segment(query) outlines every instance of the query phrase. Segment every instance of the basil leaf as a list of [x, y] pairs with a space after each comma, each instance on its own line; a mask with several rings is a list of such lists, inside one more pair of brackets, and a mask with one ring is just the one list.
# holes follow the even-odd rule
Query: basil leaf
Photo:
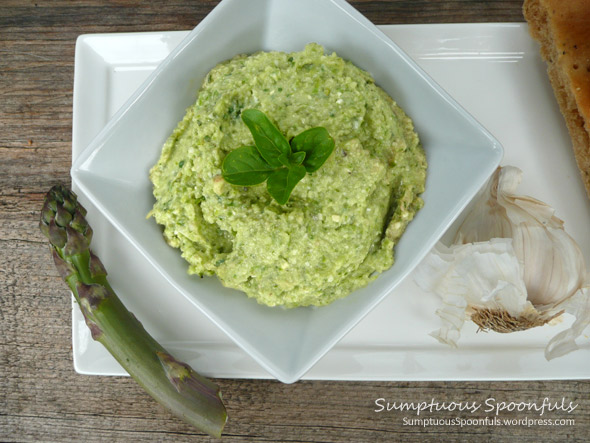
[[307, 130], [294, 137], [291, 141], [291, 147], [294, 152], [305, 152], [306, 156], [302, 163], [307, 172], [311, 173], [317, 171], [329, 157], [333, 151], [335, 142], [324, 127], [316, 127]]
[[288, 168], [282, 168], [272, 172], [267, 181], [267, 189], [270, 195], [281, 205], [287, 202], [292, 191], [295, 186], [306, 174], [305, 168], [301, 165], [294, 165]]
[[255, 109], [246, 109], [241, 114], [241, 118], [251, 131], [257, 149], [262, 157], [270, 165], [277, 168], [284, 165], [279, 159], [282, 154], [290, 155], [291, 149], [287, 140], [283, 135], [266, 116], [263, 112]]
[[298, 165], [302, 164], [302, 163], [306, 156], [306, 152], [300, 151], [302, 152], [296, 152], [291, 155], [290, 160], [291, 164]]
[[297, 183], [305, 176], [307, 172], [312, 173], [319, 169], [329, 157], [333, 151], [335, 143], [324, 127], [318, 127], [309, 129], [296, 136], [289, 142], [266, 116], [261, 111], [254, 109], [246, 109], [241, 114], [242, 119], [249, 129], [254, 139], [255, 146], [243, 146], [229, 153], [224, 160], [222, 166], [222, 175], [227, 182], [235, 185], [248, 186], [259, 184], [267, 180], [267, 189], [271, 196], [280, 204], [285, 204]]
[[278, 158], [278, 159], [283, 166], [289, 167], [291, 163], [290, 160], [290, 155], [286, 154], [281, 154]]
[[230, 184], [245, 186], [249, 186], [259, 184], [266, 180], [275, 168], [271, 167], [260, 155], [257, 149], [252, 146], [243, 146], [228, 153], [224, 159], [222, 165], [222, 176]]

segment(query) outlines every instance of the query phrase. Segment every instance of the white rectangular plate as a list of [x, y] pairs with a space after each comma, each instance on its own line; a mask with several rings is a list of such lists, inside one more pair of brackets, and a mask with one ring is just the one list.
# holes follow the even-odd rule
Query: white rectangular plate
[[[551, 90], [536, 44], [530, 38], [525, 24], [381, 25], [381, 30], [404, 50], [452, 96], [496, 137], [505, 149], [503, 165], [515, 165], [524, 171], [524, 176], [520, 191], [547, 202], [565, 222], [566, 229], [579, 243], [586, 259], [590, 264], [590, 238], [587, 234], [590, 208], [573, 156], [568, 135]], [[381, 380], [447, 380], [590, 379], [590, 341], [587, 333], [579, 341], [581, 349], [550, 362], [545, 361], [543, 350], [548, 340], [571, 323], [569, 317], [553, 325], [513, 334], [478, 333], [469, 321], [456, 350], [440, 344], [428, 334], [440, 326], [435, 311], [440, 303], [438, 298], [420, 291], [410, 277], [372, 311], [305, 375], [304, 379]], [[265, 371], [157, 273], [140, 253], [92, 207], [87, 207], [95, 233], [93, 247], [106, 264], [110, 279], [124, 302], [142, 321], [147, 330], [177, 357], [208, 376], [239, 378], [270, 378]], [[86, 49], [77, 53], [75, 64], [73, 155], [74, 160], [125, 101], [188, 32], [158, 32], [123, 34], [99, 34], [87, 39]], [[79, 374], [124, 375], [124, 371], [102, 346], [92, 340], [79, 310], [73, 302], [73, 348], [75, 369]]]

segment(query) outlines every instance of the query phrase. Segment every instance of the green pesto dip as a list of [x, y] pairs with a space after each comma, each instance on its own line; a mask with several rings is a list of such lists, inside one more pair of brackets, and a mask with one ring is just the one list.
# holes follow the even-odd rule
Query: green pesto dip
[[[196, 100], [164, 145], [160, 159], [150, 172], [156, 202], [150, 214], [164, 227], [164, 237], [170, 245], [181, 250], [191, 274], [216, 275], [225, 286], [238, 289], [265, 305], [290, 307], [328, 304], [362, 286], [393, 265], [395, 244], [416, 212], [424, 204], [419, 196], [424, 189], [426, 170], [425, 156], [410, 119], [383, 90], [376, 85], [369, 74], [334, 54], [326, 55], [320, 45], [309, 43], [301, 53], [261, 52], [249, 56], [240, 55], [215, 67], [205, 78]], [[304, 177], [295, 187], [287, 204], [279, 205], [268, 193], [264, 184], [244, 188], [229, 184], [221, 177], [221, 164], [228, 152], [244, 145], [255, 145], [250, 132], [240, 117], [241, 110], [250, 108], [263, 111], [288, 139], [311, 127], [324, 126], [335, 140], [334, 152], [319, 170]]]

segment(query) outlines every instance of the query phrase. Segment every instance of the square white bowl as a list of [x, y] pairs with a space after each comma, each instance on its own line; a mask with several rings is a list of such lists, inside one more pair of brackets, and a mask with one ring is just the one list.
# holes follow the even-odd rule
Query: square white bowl
[[[296, 381], [376, 305], [387, 296], [420, 261], [482, 186], [500, 162], [503, 154], [501, 145], [437, 85], [406, 55], [368, 20], [343, 0], [249, 0], [223, 0], [174, 50], [121, 108], [78, 158], [72, 169], [72, 177], [83, 199], [88, 199], [147, 259], [173, 286], [205, 314], [274, 377], [287, 384]], [[186, 274], [187, 265], [177, 250], [165, 244], [159, 225], [146, 217], [154, 202], [148, 172], [159, 157], [163, 143], [195, 99], [202, 79], [213, 66], [238, 54], [266, 50], [297, 51], [310, 42], [316, 42], [371, 73], [377, 83], [394, 98], [413, 120], [424, 147], [429, 165], [423, 208], [411, 223], [396, 248], [396, 264], [364, 288], [323, 308], [300, 308], [288, 310], [263, 306], [239, 292], [222, 286], [216, 278], [200, 278]], [[161, 294], [161, 302], [166, 304], [166, 294]]]

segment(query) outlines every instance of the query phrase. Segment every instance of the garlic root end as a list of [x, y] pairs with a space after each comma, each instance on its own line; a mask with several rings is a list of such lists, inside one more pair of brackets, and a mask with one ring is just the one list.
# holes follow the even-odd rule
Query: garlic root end
[[538, 316], [534, 317], [526, 316], [520, 316], [516, 317], [503, 310], [483, 308], [472, 308], [471, 320], [479, 327], [478, 332], [482, 331], [486, 332], [490, 330], [500, 333], [509, 333], [519, 331], [523, 331], [535, 327], [542, 326], [565, 312], [561, 311], [551, 316]]

